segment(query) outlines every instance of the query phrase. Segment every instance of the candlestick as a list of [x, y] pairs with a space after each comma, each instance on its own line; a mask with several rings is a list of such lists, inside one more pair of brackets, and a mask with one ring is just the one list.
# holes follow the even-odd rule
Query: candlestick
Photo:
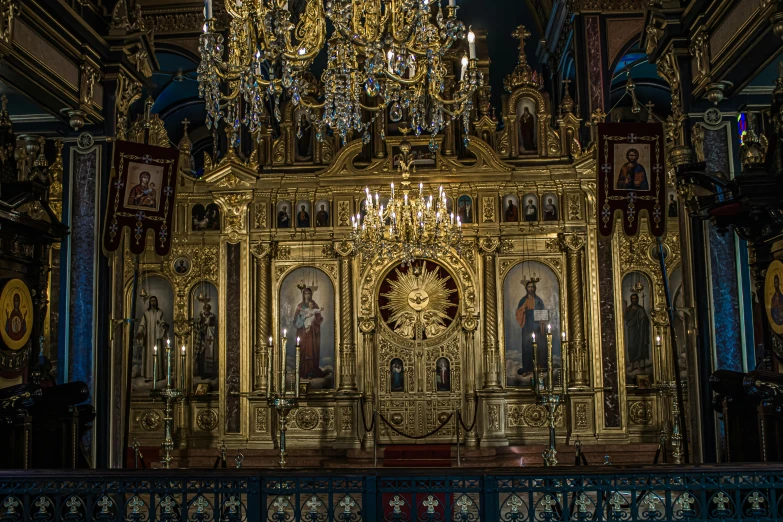
[[563, 390], [563, 394], [567, 393], [568, 387], [568, 346], [565, 340], [565, 333], [563, 333], [561, 345], [561, 370], [562, 374], [561, 379], [561, 383]]
[[267, 384], [266, 395], [270, 399], [274, 381], [273, 364], [273, 339], [270, 335], [268, 342], [268, 346], [267, 355], [268, 359], [267, 364]]
[[156, 389], [157, 378], [158, 368], [157, 369], [158, 363], [158, 357], [157, 348], [156, 344], [153, 348], [153, 389]]
[[295, 365], [295, 386], [294, 397], [299, 398], [300, 371], [300, 339], [298, 336], [296, 340]]
[[476, 59], [476, 55], [475, 34], [471, 31], [469, 31], [468, 35], [469, 51], [470, 59]]
[[180, 373], [180, 389], [183, 390], [185, 389], [185, 369], [186, 353], [186, 349], [185, 345], [182, 345], [181, 350]]

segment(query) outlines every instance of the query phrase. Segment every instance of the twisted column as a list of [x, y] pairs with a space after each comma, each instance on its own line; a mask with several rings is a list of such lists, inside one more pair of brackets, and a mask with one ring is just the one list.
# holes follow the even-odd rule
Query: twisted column
[[583, 269], [583, 256], [585, 241], [583, 236], [575, 234], [560, 234], [561, 247], [566, 253], [566, 262], [568, 293], [568, 333], [569, 341], [567, 353], [570, 371], [569, 382], [577, 386], [588, 385], [587, 352], [584, 324]]
[[270, 245], [259, 243], [252, 250], [255, 260], [255, 308], [256, 334], [254, 350], [253, 381], [253, 389], [265, 391], [268, 384], [268, 376], [265, 370], [268, 366], [268, 338], [271, 333], [271, 296], [270, 291], [271, 261], [270, 257], [271, 251]]
[[483, 340], [482, 344], [485, 365], [484, 370], [484, 389], [500, 387], [498, 375], [499, 371], [499, 351], [497, 338], [498, 326], [497, 303], [496, 262], [496, 254], [499, 241], [495, 238], [486, 238], [479, 243], [484, 262], [484, 289], [483, 298], [484, 302], [483, 327]]
[[339, 276], [341, 303], [341, 331], [340, 354], [340, 380], [339, 391], [353, 391], [357, 390], [356, 381], [356, 346], [354, 332], [354, 316], [352, 270], [352, 245], [344, 241], [335, 245], [335, 251], [339, 258]]
[[[477, 318], [469, 315], [462, 318], [462, 326], [465, 337], [465, 362], [463, 374], [466, 377], [462, 380], [465, 384], [465, 401], [466, 407], [463, 420], [469, 426], [473, 421], [477, 406], [476, 401], [476, 384], [475, 365], [474, 338], [478, 323]], [[466, 433], [465, 440], [468, 446], [476, 446], [478, 440], [475, 422], [471, 430]]]

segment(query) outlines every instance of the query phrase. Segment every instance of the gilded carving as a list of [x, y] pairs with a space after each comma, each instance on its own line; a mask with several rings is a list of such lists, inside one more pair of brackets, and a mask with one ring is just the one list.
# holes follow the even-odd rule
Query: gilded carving
[[350, 201], [338, 201], [337, 206], [337, 213], [338, 221], [337, 226], [349, 226], [350, 214]]
[[567, 203], [568, 215], [570, 220], [578, 220], [582, 219], [581, 202], [581, 198], [579, 194], [568, 194], [567, 199]]
[[217, 427], [218, 423], [218, 416], [217, 412], [213, 409], [200, 409], [197, 414], [196, 419], [197, 426], [203, 431], [209, 432], [213, 430]]
[[588, 404], [583, 402], [577, 402], [575, 405], [575, 427], [578, 429], [589, 429], [588, 410]]
[[255, 213], [255, 227], [258, 229], [265, 229], [267, 226], [267, 202], [261, 202], [256, 204]]
[[144, 430], [149, 431], [155, 431], [161, 428], [163, 421], [163, 417], [160, 411], [156, 410], [145, 410], [137, 417], [137, 421]]
[[495, 221], [495, 197], [482, 197], [482, 218], [484, 223], [491, 223]]
[[[506, 405], [506, 427], [510, 429], [522, 427], [535, 428], [544, 428], [547, 424], [547, 415], [544, 407], [536, 404], [517, 404], [511, 403]], [[564, 427], [564, 418], [562, 414], [562, 407], [555, 413], [555, 423], [556, 427]]]
[[296, 412], [294, 419], [295, 424], [290, 428], [293, 430], [299, 429], [307, 431], [320, 430], [330, 430], [334, 429], [334, 419], [333, 408], [323, 407], [324, 408], [304, 407], [300, 407]]
[[488, 407], [488, 418], [487, 416], [489, 430], [498, 431], [500, 430], [500, 406], [496, 404], [489, 404]]
[[349, 406], [341, 406], [340, 410], [341, 424], [341, 432], [348, 432], [352, 431], [353, 427], [353, 409]]
[[80, 103], [88, 107], [93, 104], [95, 82], [100, 79], [100, 74], [92, 65], [85, 63], [80, 66], [81, 75], [80, 73]]
[[267, 432], [267, 422], [269, 409], [265, 407], [259, 407], [255, 409], [255, 431], [258, 433], [263, 433]]
[[281, 246], [283, 245], [277, 247], [275, 252], [276, 254], [276, 259], [281, 261], [290, 260], [291, 256], [291, 250], [290, 246]]
[[637, 401], [631, 403], [629, 407], [629, 417], [632, 424], [639, 425], [646, 425], [651, 423], [653, 414], [651, 402], [647, 401]]
[[245, 219], [247, 212], [247, 207], [252, 198], [252, 194], [248, 192], [234, 192], [232, 193], [215, 193], [214, 196], [216, 202], [220, 205], [224, 220], [224, 225], [222, 230], [229, 235], [235, 235], [245, 231]]

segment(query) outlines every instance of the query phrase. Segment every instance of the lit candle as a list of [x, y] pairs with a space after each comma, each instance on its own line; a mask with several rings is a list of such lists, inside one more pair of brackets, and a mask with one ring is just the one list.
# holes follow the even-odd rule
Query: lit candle
[[286, 388], [285, 390], [286, 382], [285, 380], [286, 364], [285, 352], [287, 340], [287, 329], [283, 329], [283, 337], [280, 348], [280, 359], [279, 363], [280, 367], [280, 384], [279, 388], [278, 393], [281, 393], [285, 398]]
[[181, 350], [180, 373], [180, 389], [184, 391], [185, 387], [185, 369], [186, 353], [186, 349], [185, 345], [182, 345]]
[[206, 0], [205, 3], [205, 7], [204, 11], [206, 20], [211, 20], [213, 17], [213, 15], [212, 0]]
[[393, 64], [394, 52], [390, 49], [387, 53], [388, 68], [389, 72], [393, 72]]
[[167, 338], [167, 346], [166, 350], [167, 354], [167, 387], [170, 388], [172, 379], [172, 351], [170, 346], [170, 342]]
[[564, 331], [563, 330], [561, 334], [562, 338], [562, 342], [566, 342], [566, 332]]
[[423, 189], [423, 183], [420, 183], [419, 190], [419, 196], [421, 197]]
[[536, 341], [536, 337], [535, 333], [532, 333], [532, 340], [534, 344]]
[[299, 393], [300, 371], [300, 339], [298, 336], [296, 340], [295, 365], [295, 386], [294, 396], [299, 399]]
[[476, 55], [475, 34], [471, 31], [469, 31], [468, 36], [469, 47], [469, 51], [470, 59], [476, 59]]
[[461, 66], [461, 70], [460, 81], [463, 81], [468, 68], [469, 60], [467, 56], [463, 55], [461, 62], [462, 68]]
[[551, 337], [551, 325], [548, 325], [547, 340], [547, 387], [550, 393], [553, 391], [554, 384], [553, 379], [553, 345]]
[[563, 341], [561, 345], [561, 384], [563, 388], [563, 392], [567, 394], [568, 384], [567, 385], [568, 378], [568, 351], [567, 344], [565, 341], [565, 333], [562, 334]]
[[267, 355], [268, 359], [267, 364], [267, 388], [266, 392], [267, 398], [270, 398], [273, 386], [274, 379], [273, 368], [273, 339], [271, 335], [268, 339], [268, 351]]
[[551, 324], [548, 324], [547, 327], [547, 333], [550, 334], [551, 334]]
[[394, 189], [394, 184], [392, 181], [391, 186], [391, 198], [393, 199], [395, 194]]
[[657, 336], [656, 337], [656, 341], [655, 345], [660, 347], [662, 343], [661, 342], [661, 336], [659, 335]]
[[157, 347], [156, 344], [153, 348], [153, 389], [156, 389], [157, 377], [158, 355], [157, 351]]

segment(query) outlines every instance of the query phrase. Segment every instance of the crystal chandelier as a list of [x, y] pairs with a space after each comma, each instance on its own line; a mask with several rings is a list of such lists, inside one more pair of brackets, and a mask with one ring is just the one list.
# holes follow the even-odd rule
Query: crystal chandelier
[[[460, 256], [463, 240], [460, 218], [448, 211], [446, 194], [441, 186], [437, 197], [423, 194], [423, 184], [419, 185], [418, 192], [411, 194], [410, 177], [411, 166], [415, 174], [414, 159], [410, 153], [411, 145], [406, 136], [400, 144], [399, 167], [402, 177], [402, 198], [395, 191], [395, 185], [391, 183], [391, 197], [386, 205], [382, 204], [378, 194], [372, 197], [369, 188], [365, 188], [365, 215], [359, 214], [352, 217], [352, 228], [350, 239], [356, 251], [368, 259], [378, 256], [390, 259], [401, 259], [402, 265], [411, 265], [415, 260], [426, 258], [435, 259], [445, 256], [453, 249]], [[407, 135], [409, 129], [405, 128], [403, 132]]]
[[[316, 131], [316, 138], [323, 139], [327, 127], [344, 140], [356, 131], [366, 143], [370, 141], [370, 127], [379, 114], [388, 111], [390, 121], [399, 122], [406, 112], [411, 130], [416, 134], [431, 134], [431, 148], [438, 148], [434, 138], [454, 119], [463, 117], [466, 142], [474, 94], [483, 83], [482, 73], [478, 70], [474, 34], [468, 32], [469, 56], [459, 58], [453, 50], [454, 44], [465, 37], [465, 25], [456, 18], [456, 0], [449, 0], [448, 7], [429, 0], [327, 0], [324, 10], [323, 0], [308, 0], [295, 26], [286, 0], [237, 0], [225, 3], [229, 17], [227, 61], [223, 62], [224, 38], [215, 29], [212, 13], [211, 0], [207, 0], [205, 12], [207, 20], [200, 38], [201, 62], [198, 69], [201, 96], [207, 101], [207, 125], [213, 125], [225, 117], [236, 130], [242, 123], [254, 134], [266, 121], [266, 104], [272, 103], [274, 116], [280, 121], [279, 101], [283, 92], [289, 96], [293, 104], [308, 109]], [[327, 44], [327, 67], [321, 78], [324, 89], [323, 100], [313, 103], [303, 98], [314, 91], [305, 74], [326, 42], [326, 18], [332, 22], [334, 30]], [[460, 59], [461, 70], [452, 72], [449, 64]]]

